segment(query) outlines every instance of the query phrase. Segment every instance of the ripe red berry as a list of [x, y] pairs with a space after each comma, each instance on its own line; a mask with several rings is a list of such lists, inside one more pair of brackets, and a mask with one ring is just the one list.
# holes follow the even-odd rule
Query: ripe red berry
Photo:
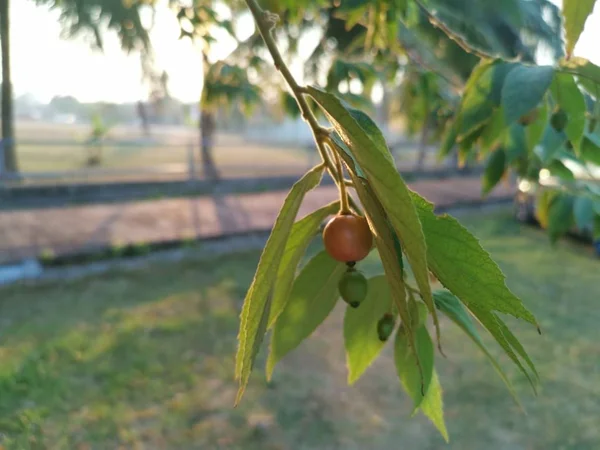
[[323, 232], [323, 239], [325, 248], [329, 255], [336, 260], [343, 262], [355, 262], [364, 259], [368, 254], [372, 247], [372, 235], [367, 220], [363, 217], [352, 214], [346, 214], [333, 217], [326, 225]]

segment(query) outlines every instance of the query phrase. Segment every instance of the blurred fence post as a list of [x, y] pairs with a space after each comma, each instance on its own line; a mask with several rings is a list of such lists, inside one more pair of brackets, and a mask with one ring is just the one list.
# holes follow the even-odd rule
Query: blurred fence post
[[196, 180], [195, 158], [194, 145], [192, 141], [190, 141], [188, 145], [188, 171], [189, 181], [193, 184]]

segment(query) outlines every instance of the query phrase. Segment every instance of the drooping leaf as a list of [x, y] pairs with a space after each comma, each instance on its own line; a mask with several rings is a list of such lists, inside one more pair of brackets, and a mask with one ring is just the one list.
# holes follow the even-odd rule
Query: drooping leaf
[[[374, 238], [384, 269], [386, 278], [389, 285], [393, 303], [404, 325], [409, 344], [412, 348], [416, 348], [414, 327], [411, 309], [407, 302], [406, 289], [404, 282], [403, 262], [400, 244], [383, 208], [366, 179], [358, 176], [359, 167], [344, 142], [334, 136], [332, 143], [349, 168], [349, 172], [358, 195], [365, 210], [370, 226], [374, 231]], [[417, 353], [415, 360], [418, 370], [422, 371]]]
[[542, 101], [541, 105], [539, 106], [537, 116], [533, 122], [526, 126], [526, 141], [528, 153], [532, 153], [534, 149], [541, 139], [545, 129], [547, 125], [548, 117], [548, 108], [546, 102]]
[[456, 121], [458, 125], [458, 140], [461, 141], [471, 134], [474, 130], [486, 124], [491, 118], [496, 108], [500, 106], [502, 87], [507, 75], [517, 64], [512, 63], [507, 63], [500, 60], [482, 60], [478, 66], [473, 70], [469, 79], [466, 84], [460, 106], [457, 115]]
[[565, 131], [558, 132], [551, 126], [546, 126], [540, 144], [535, 149], [535, 153], [539, 158], [545, 164], [554, 159], [559, 151], [567, 141]]
[[236, 357], [236, 378], [239, 382], [239, 387], [236, 403], [240, 400], [247, 385], [257, 352], [263, 339], [269, 312], [266, 312], [267, 318], [263, 321], [271, 290], [273, 286], [286, 243], [297, 213], [305, 193], [317, 186], [322, 178], [323, 166], [317, 166], [309, 171], [293, 186], [285, 200], [272, 231], [263, 251], [252, 283], [245, 298], [240, 319], [240, 328], [238, 336], [238, 349]]
[[508, 165], [521, 158], [527, 156], [527, 150], [526, 135], [524, 127], [514, 123], [509, 129], [505, 136], [504, 143], [504, 147], [506, 154], [506, 164]]
[[600, 67], [592, 63], [587, 59], [579, 57], [574, 57], [567, 60], [562, 60], [560, 63], [561, 70], [577, 76], [579, 81], [589, 94], [593, 95], [596, 99], [600, 99]]
[[339, 202], [336, 201], [313, 212], [295, 223], [290, 232], [281, 261], [278, 271], [273, 290], [271, 310], [269, 318], [268, 328], [272, 328], [280, 313], [282, 312], [290, 297], [290, 293], [298, 265], [313, 237], [319, 232], [321, 223], [330, 215], [336, 213], [339, 209]]
[[454, 121], [450, 121], [447, 125], [443, 135], [442, 142], [438, 154], [438, 159], [442, 160], [450, 154], [454, 148], [458, 135], [458, 124]]
[[591, 134], [587, 134], [582, 140], [580, 146], [580, 156], [583, 160], [591, 163], [596, 165], [600, 165], [600, 139], [595, 135]]
[[348, 383], [352, 384], [360, 378], [365, 371], [377, 357], [385, 344], [377, 336], [377, 324], [384, 314], [391, 310], [392, 301], [390, 286], [385, 276], [379, 276], [369, 279], [367, 296], [358, 308], [346, 308], [344, 319], [344, 336], [348, 373]]
[[[403, 265], [401, 249], [394, 231], [389, 222], [381, 204], [376, 197], [366, 180], [358, 178], [350, 158], [345, 158], [346, 163], [351, 167], [350, 174], [354, 183], [355, 188], [364, 207], [371, 227], [375, 230], [374, 237], [376, 246], [380, 256], [394, 304], [403, 323], [404, 323], [409, 345], [415, 348], [415, 334], [410, 311], [406, 296], [406, 287], [404, 281]], [[416, 363], [420, 371], [420, 361], [416, 357]]]
[[462, 140], [464, 136], [469, 135], [474, 129], [483, 125], [489, 118], [493, 111], [495, 105], [492, 98], [493, 68], [496, 62], [493, 60], [482, 60], [473, 70], [466, 84], [457, 115], [456, 119], [458, 140]]
[[367, 121], [360, 115], [350, 111], [333, 95], [309, 86], [307, 90], [326, 112], [328, 118], [344, 142], [348, 147], [367, 178], [378, 200], [383, 207], [388, 219], [403, 245], [403, 250], [409, 262], [421, 294], [432, 315], [436, 327], [439, 343], [439, 326], [430, 288], [424, 235], [408, 188], [389, 157], [389, 152], [382, 135], [372, 121]]
[[566, 167], [562, 161], [555, 159], [547, 167], [551, 174], [560, 178], [566, 181], [574, 181], [575, 177], [573, 173], [570, 169]]
[[486, 356], [498, 374], [509, 390], [516, 403], [520, 405], [515, 391], [510, 381], [496, 359], [489, 351], [487, 347], [481, 338], [472, 320], [456, 296], [445, 290], [438, 290], [433, 293], [436, 306], [468, 335]]
[[595, 240], [600, 240], [600, 214], [596, 214], [594, 218], [593, 233], [592, 233], [594, 241]]
[[503, 109], [501, 107], [495, 109], [481, 134], [480, 139], [482, 150], [484, 150], [483, 155], [495, 148], [495, 144], [501, 139], [506, 128]]
[[555, 242], [571, 228], [574, 222], [573, 209], [573, 198], [568, 195], [560, 194], [550, 203], [548, 214], [548, 231], [551, 242]]
[[338, 289], [338, 281], [346, 269], [345, 264], [332, 259], [326, 251], [322, 251], [312, 258], [302, 270], [296, 279], [292, 288], [289, 299], [275, 324], [271, 339], [270, 350], [266, 366], [267, 379], [271, 378], [274, 367], [284, 356], [294, 349], [316, 329], [327, 317], [334, 307], [339, 296]]
[[[404, 327], [402, 325], [398, 330], [396, 336], [394, 353], [396, 369], [400, 380], [405, 390], [413, 400], [414, 410], [419, 408], [429, 390], [434, 369], [434, 348], [430, 337], [426, 327], [422, 326], [417, 329], [415, 335], [415, 350], [409, 343], [409, 338]], [[421, 366], [423, 377], [422, 379], [419, 371], [416, 354]]]
[[594, 214], [594, 202], [590, 197], [580, 196], [575, 199], [573, 207], [573, 211], [576, 225], [579, 230], [584, 231], [589, 231], [593, 228]]
[[[479, 321], [488, 331], [508, 356], [524, 375], [528, 380], [535, 393], [538, 376], [535, 366], [526, 352], [518, 340], [496, 313], [479, 305], [473, 304], [467, 307]], [[525, 361], [530, 370], [529, 372], [523, 364], [521, 360]]]
[[547, 229], [549, 220], [549, 213], [550, 205], [556, 196], [557, 192], [553, 190], [544, 190], [536, 199], [535, 216], [542, 228]]
[[573, 75], [557, 72], [554, 77], [551, 87], [552, 96], [560, 108], [567, 114], [568, 120], [564, 130], [567, 137], [571, 142], [575, 148], [578, 148], [585, 128], [585, 120], [586, 106], [584, 97], [574, 79]]
[[571, 55], [576, 44], [584, 28], [587, 19], [594, 9], [595, 0], [563, 0], [563, 6], [562, 10], [564, 19], [564, 25], [566, 40], [566, 52], [568, 58]]
[[506, 151], [502, 148], [497, 148], [491, 155], [487, 162], [482, 179], [482, 193], [485, 195], [489, 193], [497, 184], [502, 178], [506, 169]]
[[520, 65], [511, 70], [507, 75], [502, 90], [502, 104], [505, 114], [506, 123], [511, 124], [529, 112], [541, 102], [552, 81], [554, 73], [554, 68], [550, 66], [532, 66]]
[[438, 216], [434, 213], [432, 204], [413, 192], [412, 197], [417, 208], [419, 215], [427, 240], [427, 253], [429, 265], [433, 273], [447, 289], [455, 295], [468, 307], [472, 305], [478, 305], [486, 310], [508, 314], [526, 321], [537, 326], [535, 318], [526, 308], [518, 297], [511, 292], [506, 285], [504, 275], [488, 253], [481, 246], [478, 240], [454, 218], [446, 214]]
[[443, 406], [442, 389], [437, 372], [434, 370], [432, 374], [431, 382], [428, 390], [421, 404], [421, 410], [430, 420], [442, 435], [446, 442], [449, 442], [449, 437], [444, 418]]

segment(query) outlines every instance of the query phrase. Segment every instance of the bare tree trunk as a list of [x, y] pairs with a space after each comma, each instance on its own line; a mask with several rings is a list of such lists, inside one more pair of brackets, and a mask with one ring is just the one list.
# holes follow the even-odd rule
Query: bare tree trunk
[[201, 111], [200, 123], [200, 139], [201, 157], [203, 173], [207, 180], [218, 181], [219, 179], [219, 174], [213, 157], [213, 153], [215, 129], [216, 128], [214, 114], [208, 111]]
[[138, 101], [137, 107], [138, 117], [140, 118], [143, 135], [147, 137], [150, 135], [150, 129], [148, 115], [147, 111], [146, 106], [142, 100]]
[[[203, 103], [204, 98], [201, 98], [200, 106], [201, 108], [199, 124], [201, 157], [203, 173], [207, 180], [217, 182], [219, 179], [219, 174], [213, 156], [213, 151], [216, 126], [216, 121], [214, 113], [206, 109]], [[210, 65], [207, 53], [203, 51], [203, 82], [205, 85]]]
[[2, 64], [2, 82], [1, 93], [2, 111], [1, 124], [3, 143], [3, 162], [4, 169], [8, 172], [17, 172], [18, 170], [14, 143], [13, 102], [10, 63], [10, 39], [9, 0], [0, 0], [0, 33]]
[[421, 131], [421, 135], [418, 150], [418, 156], [415, 168], [415, 170], [420, 171], [424, 170], [424, 166], [426, 155], [427, 146], [428, 142], [429, 128], [430, 118], [427, 114], [425, 122]]

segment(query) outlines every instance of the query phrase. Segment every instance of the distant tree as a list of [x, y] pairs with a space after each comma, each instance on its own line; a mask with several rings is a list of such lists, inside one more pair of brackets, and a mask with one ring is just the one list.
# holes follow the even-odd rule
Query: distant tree
[[85, 146], [88, 148], [88, 156], [85, 164], [90, 167], [102, 164], [104, 143], [108, 135], [110, 128], [106, 123], [101, 114], [97, 112], [92, 116], [92, 128]]
[[[99, 49], [103, 49], [102, 29], [106, 28], [112, 31], [116, 31], [120, 39], [122, 48], [128, 52], [136, 50], [143, 51], [150, 51], [150, 41], [148, 31], [143, 25], [140, 13], [142, 9], [149, 6], [142, 3], [132, 1], [128, 2], [117, 0], [34, 0], [37, 5], [45, 5], [60, 11], [60, 19], [64, 31], [68, 37], [78, 36], [84, 33], [91, 33], [93, 45]], [[0, 0], [0, 50], [2, 61], [2, 86], [1, 90], [2, 98], [1, 102], [2, 108], [1, 125], [4, 149], [3, 154], [3, 164], [6, 171], [11, 172], [18, 172], [14, 135], [14, 114], [10, 59], [10, 22], [9, 18], [10, 0]]]

